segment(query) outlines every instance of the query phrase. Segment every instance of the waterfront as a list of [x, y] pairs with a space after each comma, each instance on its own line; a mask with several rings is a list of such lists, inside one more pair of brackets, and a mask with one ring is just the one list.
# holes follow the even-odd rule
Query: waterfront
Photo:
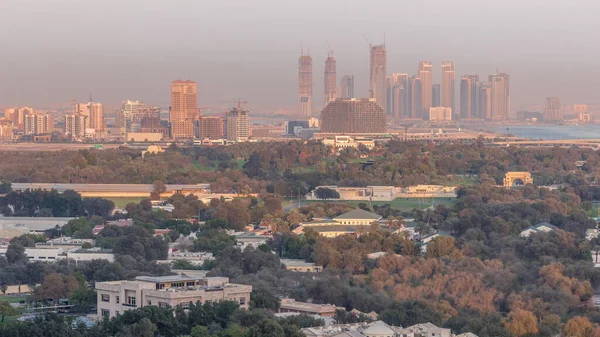
[[512, 125], [508, 126], [496, 125], [492, 125], [482, 126], [481, 129], [486, 131], [498, 133], [503, 135], [508, 134], [523, 138], [548, 140], [571, 139], [600, 139], [600, 124], [589, 124], [585, 125]]

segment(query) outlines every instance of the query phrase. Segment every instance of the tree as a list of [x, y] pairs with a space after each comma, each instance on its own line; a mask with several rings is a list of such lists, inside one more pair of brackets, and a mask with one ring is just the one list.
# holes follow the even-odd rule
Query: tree
[[5, 283], [1, 283], [0, 286], [0, 291], [2, 291], [2, 294], [5, 295], [8, 289], [8, 285]]
[[251, 327], [247, 332], [246, 336], [251, 337], [285, 337], [284, 331], [282, 327], [275, 321], [271, 319], [265, 319], [258, 324]]
[[208, 327], [204, 326], [201, 326], [197, 325], [199, 326], [194, 326], [191, 330], [191, 337], [210, 337], [211, 335], [209, 330]]
[[6, 255], [5, 255], [7, 260], [9, 264], [14, 264], [19, 262], [23, 262], [27, 261], [27, 257], [25, 253], [25, 248], [19, 243], [13, 243], [11, 242], [8, 246], [7, 248]]
[[0, 310], [1, 320], [0, 322], [4, 323], [5, 316], [9, 316], [14, 315], [16, 314], [16, 310], [11, 306], [9, 302], [5, 301], [0, 301]]
[[153, 182], [153, 190], [150, 195], [150, 199], [153, 200], [160, 200], [161, 198], [161, 194], [165, 193], [167, 189], [165, 184], [161, 181], [158, 180]]
[[320, 187], [316, 189], [315, 193], [318, 199], [338, 199], [340, 198], [340, 194], [336, 191], [332, 189], [325, 187]]
[[427, 244], [427, 256], [431, 258], [452, 257], [457, 257], [460, 255], [460, 251], [456, 248], [455, 243], [454, 237], [450, 236], [437, 236]]
[[10, 182], [4, 181], [0, 181], [0, 194], [6, 194], [11, 192], [12, 191], [12, 187]]
[[529, 334], [537, 334], [538, 332], [537, 321], [535, 316], [532, 312], [516, 308], [508, 314], [508, 319], [505, 325], [507, 329], [511, 332], [513, 336], [518, 337], [523, 336]]
[[75, 290], [79, 288], [80, 284], [74, 276], [70, 275], [65, 275], [56, 273], [52, 273], [45, 276], [39, 291], [38, 295], [38, 299], [42, 299], [49, 298], [53, 299], [55, 305], [59, 299], [67, 297], [72, 294]]
[[585, 337], [590, 335], [592, 331], [593, 327], [591, 323], [587, 317], [577, 316], [568, 320], [563, 327], [563, 336], [568, 337]]

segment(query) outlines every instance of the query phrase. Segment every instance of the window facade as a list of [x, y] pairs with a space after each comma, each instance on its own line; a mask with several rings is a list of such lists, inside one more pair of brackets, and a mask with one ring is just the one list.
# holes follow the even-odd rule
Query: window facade
[[110, 315], [110, 310], [104, 309], [102, 309], [101, 312], [101, 316], [104, 317], [109, 317]]
[[110, 302], [110, 296], [107, 294], [102, 294], [101, 297], [101, 301], [104, 302]]

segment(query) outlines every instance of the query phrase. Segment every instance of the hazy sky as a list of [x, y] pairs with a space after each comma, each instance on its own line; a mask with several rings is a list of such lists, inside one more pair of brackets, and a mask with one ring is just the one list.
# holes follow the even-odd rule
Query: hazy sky
[[113, 106], [126, 99], [138, 99], [161, 106], [169, 106], [169, 83], [176, 79], [192, 79], [199, 83], [199, 106], [212, 106], [238, 97], [251, 102], [250, 106], [293, 106], [297, 98], [297, 65], [301, 42], [309, 47], [313, 60], [314, 96], [315, 106], [321, 106], [323, 98], [323, 74], [326, 40], [334, 47], [339, 81], [344, 74], [355, 74], [357, 96], [368, 96], [368, 45], [362, 34], [376, 44], [382, 42], [385, 33], [388, 50], [388, 73], [397, 72], [416, 73], [418, 60], [432, 60], [435, 64], [435, 80], [439, 83], [440, 61], [455, 60], [458, 80], [462, 74], [477, 73], [486, 78], [497, 67], [511, 75], [511, 97], [514, 111], [522, 104], [542, 103], [546, 96], [560, 96], [564, 103], [600, 103], [600, 22], [596, 16], [600, 11], [600, 2], [593, 0], [287, 0], [0, 0], [0, 108], [15, 105], [45, 106], [66, 105], [72, 99], [84, 100], [93, 92], [94, 99]]

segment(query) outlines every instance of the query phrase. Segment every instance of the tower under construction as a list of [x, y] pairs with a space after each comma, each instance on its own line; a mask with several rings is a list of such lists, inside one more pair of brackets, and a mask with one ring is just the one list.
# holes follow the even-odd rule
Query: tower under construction
[[312, 67], [312, 58], [310, 55], [302, 53], [299, 59], [299, 86], [298, 90], [299, 102], [299, 112], [302, 117], [307, 119], [312, 117], [312, 104], [313, 90]]

